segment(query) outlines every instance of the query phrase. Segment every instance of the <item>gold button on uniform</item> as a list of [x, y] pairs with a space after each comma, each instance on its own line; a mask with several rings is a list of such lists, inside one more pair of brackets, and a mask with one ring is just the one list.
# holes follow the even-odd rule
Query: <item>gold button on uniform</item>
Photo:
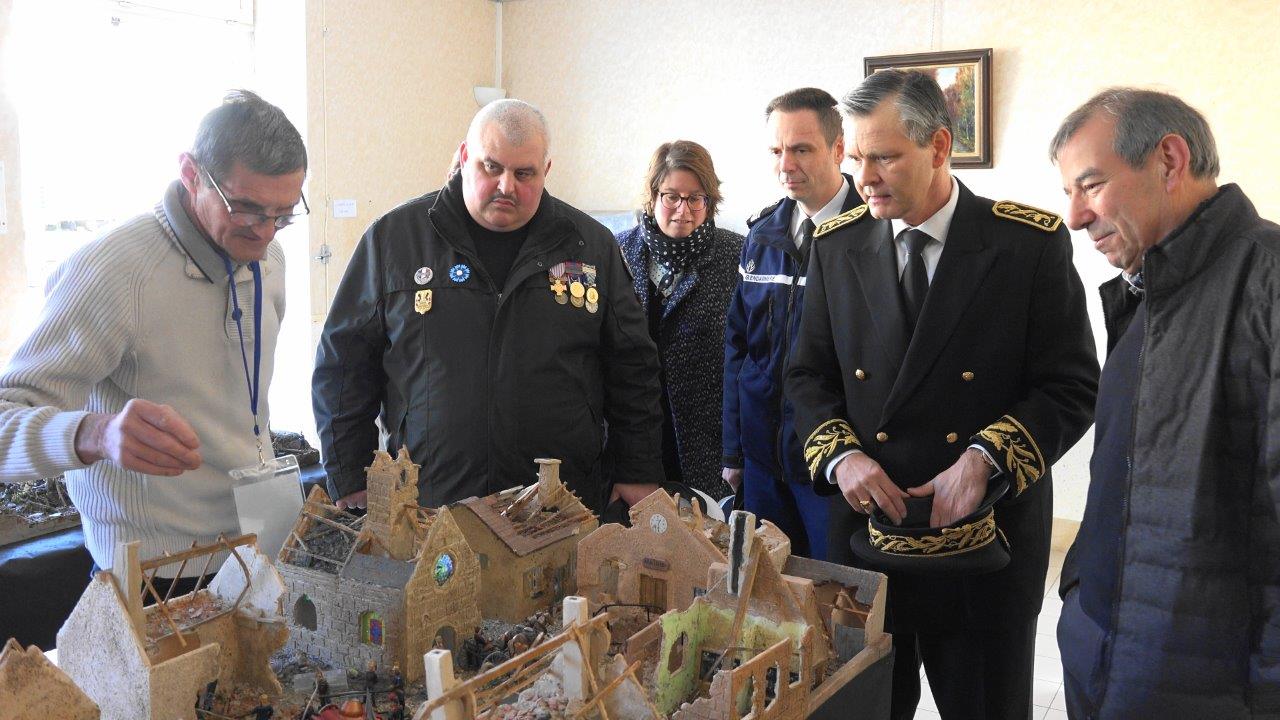
[[866, 379], [867, 375], [865, 371], [859, 368], [855, 372], [854, 374], [857, 379], [861, 381]]
[[964, 371], [962, 374], [962, 379], [967, 382], [971, 381], [975, 378], [975, 374], [970, 371]]
[[946, 443], [954, 443], [958, 440], [958, 436], [956, 432], [951, 432], [946, 435]]
[[884, 443], [889, 439], [887, 433], [882, 431], [877, 433], [875, 437], [878, 442]]

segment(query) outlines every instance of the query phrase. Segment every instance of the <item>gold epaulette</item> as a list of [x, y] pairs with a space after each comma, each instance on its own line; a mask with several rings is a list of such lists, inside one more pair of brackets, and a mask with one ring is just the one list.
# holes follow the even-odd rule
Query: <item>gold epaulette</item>
[[1012, 201], [1004, 200], [993, 203], [992, 212], [998, 217], [1026, 224], [1046, 232], [1052, 232], [1057, 230], [1061, 223], [1061, 217], [1055, 214], [1037, 208]]
[[813, 236], [815, 239], [821, 237], [856, 221], [866, 214], [867, 210], [867, 205], [863, 204], [858, 206], [824, 222], [815, 229]]

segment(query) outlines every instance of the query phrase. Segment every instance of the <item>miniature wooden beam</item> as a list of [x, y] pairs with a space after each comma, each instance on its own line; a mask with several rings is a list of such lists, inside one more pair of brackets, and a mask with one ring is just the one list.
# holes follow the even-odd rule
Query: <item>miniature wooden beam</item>
[[142, 597], [139, 591], [142, 584], [142, 573], [138, 555], [141, 543], [137, 541], [129, 543], [118, 543], [115, 548], [111, 572], [124, 599], [129, 616], [140, 637], [145, 637], [145, 621], [143, 612]]
[[213, 554], [222, 549], [228, 550], [256, 542], [256, 534], [249, 533], [232, 538], [221, 539], [212, 544], [194, 547], [176, 554], [165, 554], [140, 563], [140, 569], [144, 571], [150, 569], [157, 568], [204, 556]]
[[354, 535], [358, 534], [358, 531], [349, 526], [343, 525], [327, 518], [303, 511], [305, 514], [312, 519], [332, 528]]
[[635, 661], [627, 669], [601, 688], [573, 717], [575, 720], [587, 717], [593, 708], [600, 704], [600, 714], [606, 713], [602, 702], [619, 686], [628, 679], [635, 680], [634, 671], [640, 667], [642, 661]]

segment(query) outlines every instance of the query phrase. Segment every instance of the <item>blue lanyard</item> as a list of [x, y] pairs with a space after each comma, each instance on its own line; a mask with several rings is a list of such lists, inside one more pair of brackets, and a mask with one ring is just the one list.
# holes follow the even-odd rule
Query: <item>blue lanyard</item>
[[239, 306], [234, 277], [234, 269], [228, 256], [220, 253], [228, 276], [230, 294], [233, 307], [232, 317], [236, 324], [245, 376], [250, 400], [250, 407], [253, 417], [253, 431], [258, 444], [259, 460], [265, 462], [258, 422], [259, 377], [261, 354], [261, 321], [262, 299], [261, 269], [257, 261], [250, 262], [248, 266], [252, 273], [254, 282], [253, 353], [254, 362], [252, 376], [249, 371], [247, 355], [244, 346], [244, 335], [241, 321], [243, 313]]

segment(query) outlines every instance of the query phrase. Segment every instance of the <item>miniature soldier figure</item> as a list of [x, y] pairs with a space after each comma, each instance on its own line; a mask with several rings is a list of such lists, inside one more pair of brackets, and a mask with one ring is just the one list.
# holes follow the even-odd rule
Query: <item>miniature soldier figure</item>
[[367, 664], [367, 669], [363, 676], [366, 692], [373, 692], [378, 682], [377, 666], [376, 662], [371, 660]]
[[252, 716], [254, 720], [271, 720], [274, 716], [274, 710], [273, 706], [269, 704], [269, 697], [265, 694], [259, 695], [259, 705], [255, 707], [247, 713], [242, 716], [247, 718]]
[[509, 654], [513, 656], [523, 653], [529, 649], [529, 641], [524, 633], [520, 633], [513, 636], [507, 646]]
[[459, 668], [470, 671], [478, 669], [487, 652], [489, 643], [482, 633], [482, 629], [478, 626], [474, 628], [472, 637], [463, 641], [459, 662]]
[[[398, 664], [393, 664], [390, 681], [393, 690], [399, 690], [403, 691], [404, 685], [403, 677]], [[437, 635], [437, 639], [441, 638]]]
[[480, 672], [483, 673], [494, 667], [510, 660], [510, 656], [501, 650], [495, 650], [488, 655], [480, 667]]

